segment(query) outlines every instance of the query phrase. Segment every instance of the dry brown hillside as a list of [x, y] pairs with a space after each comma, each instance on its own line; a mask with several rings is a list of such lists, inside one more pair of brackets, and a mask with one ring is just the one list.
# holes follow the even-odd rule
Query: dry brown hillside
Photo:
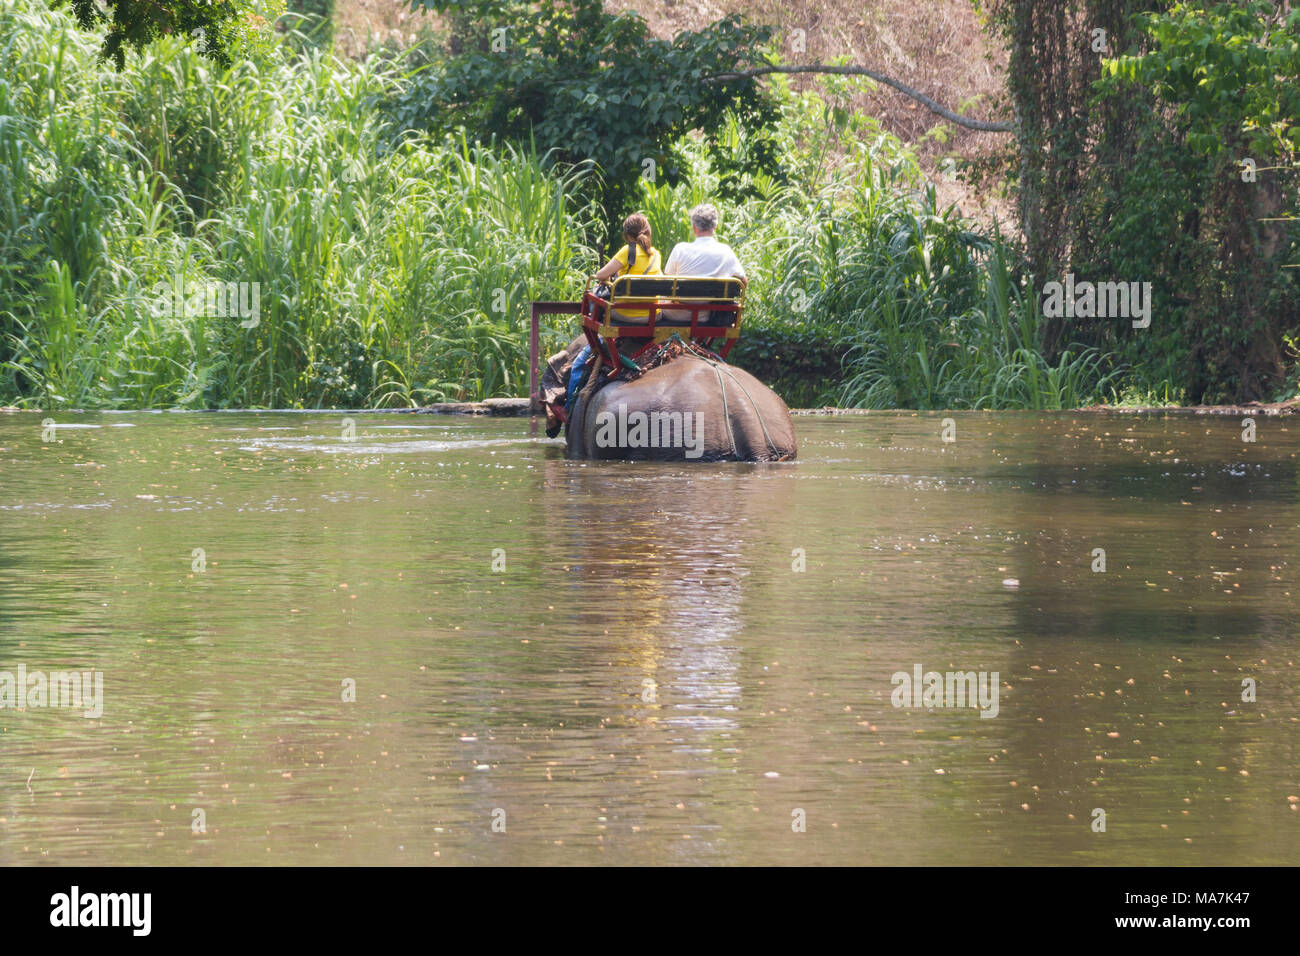
[[422, 13], [412, 13], [406, 0], [336, 0], [335, 13], [335, 30], [336, 46], [341, 53], [354, 57], [361, 55], [374, 43], [383, 42], [409, 43], [415, 39], [417, 31], [422, 24], [435, 22], [435, 18]]
[[[612, 10], [632, 9], [645, 18], [655, 33], [666, 37], [683, 28], [697, 28], [735, 11], [754, 21], [770, 23], [784, 30], [783, 61], [788, 64], [824, 63], [847, 55], [850, 63], [875, 69], [925, 94], [950, 109], [979, 119], [1002, 119], [1006, 53], [982, 28], [971, 0], [819, 0], [790, 4], [772, 0], [617, 0], [605, 6]], [[879, 118], [886, 129], [915, 146], [944, 203], [957, 202], [966, 213], [986, 219], [995, 217], [1006, 225], [1010, 215], [1005, 203], [939, 175], [939, 162], [952, 154], [971, 158], [998, 146], [1008, 134], [975, 132], [947, 123], [911, 98], [882, 85], [876, 91], [862, 95], [855, 106], [863, 112]], [[793, 40], [796, 30], [802, 29], [806, 52], [794, 52]], [[817, 81], [809, 77], [791, 77], [796, 89]], [[941, 139], [935, 127], [944, 127], [952, 136]]]
[[[605, 4], [609, 10], [632, 10], [646, 19], [654, 33], [668, 38], [680, 29], [698, 28], [729, 13], [740, 12], [753, 21], [770, 23], [784, 30], [783, 62], [794, 65], [829, 61], [837, 57], [883, 72], [958, 112], [982, 119], [1004, 119], [1007, 109], [1003, 101], [1006, 54], [983, 30], [971, 0], [810, 0], [792, 5], [776, 0], [614, 0]], [[856, 108], [881, 120], [884, 127], [915, 147], [945, 202], [957, 202], [967, 214], [1008, 222], [1006, 203], [939, 175], [939, 163], [947, 156], [975, 157], [1003, 142], [1006, 134], [973, 132], [948, 123], [903, 94], [883, 86], [858, 98]], [[338, 0], [335, 29], [341, 49], [354, 55], [367, 47], [367, 38], [409, 40], [425, 17], [409, 13], [405, 0]], [[791, 77], [796, 89], [817, 81], [810, 77]], [[804, 52], [793, 50], [797, 30], [803, 30]]]

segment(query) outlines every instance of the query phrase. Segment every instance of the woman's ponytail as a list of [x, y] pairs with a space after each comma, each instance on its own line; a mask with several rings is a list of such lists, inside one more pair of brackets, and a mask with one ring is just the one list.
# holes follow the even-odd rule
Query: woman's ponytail
[[623, 235], [627, 240], [636, 242], [648, 257], [652, 252], [652, 235], [650, 225], [647, 218], [643, 214], [635, 213], [626, 218], [623, 225]]

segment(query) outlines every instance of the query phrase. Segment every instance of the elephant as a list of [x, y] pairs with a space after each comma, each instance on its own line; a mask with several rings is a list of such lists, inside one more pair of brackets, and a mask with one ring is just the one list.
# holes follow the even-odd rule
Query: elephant
[[777, 394], [744, 370], [716, 359], [687, 351], [628, 380], [618, 379], [594, 391], [588, 385], [578, 396], [567, 425], [567, 453], [569, 458], [665, 461], [791, 461], [797, 457], [797, 442], [789, 409]]

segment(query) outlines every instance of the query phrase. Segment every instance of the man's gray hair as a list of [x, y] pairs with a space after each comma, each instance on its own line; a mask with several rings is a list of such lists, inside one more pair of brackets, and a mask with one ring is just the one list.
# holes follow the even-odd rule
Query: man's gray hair
[[711, 204], [701, 204], [692, 209], [689, 215], [693, 226], [700, 231], [705, 233], [712, 232], [716, 229], [719, 221], [719, 213], [716, 207]]

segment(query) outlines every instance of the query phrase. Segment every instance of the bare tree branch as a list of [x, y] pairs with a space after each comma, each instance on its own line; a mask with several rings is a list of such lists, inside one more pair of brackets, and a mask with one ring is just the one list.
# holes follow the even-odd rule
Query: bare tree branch
[[972, 119], [953, 112], [922, 93], [890, 77], [865, 67], [813, 64], [800, 66], [768, 66], [711, 75], [702, 78], [704, 82], [721, 82], [729, 80], [777, 73], [786, 74], [820, 73], [846, 75], [863, 75], [898, 90], [921, 103], [933, 112], [958, 125], [973, 130], [989, 132], [1014, 132], [1014, 124], [1007, 122], [997, 122]]

